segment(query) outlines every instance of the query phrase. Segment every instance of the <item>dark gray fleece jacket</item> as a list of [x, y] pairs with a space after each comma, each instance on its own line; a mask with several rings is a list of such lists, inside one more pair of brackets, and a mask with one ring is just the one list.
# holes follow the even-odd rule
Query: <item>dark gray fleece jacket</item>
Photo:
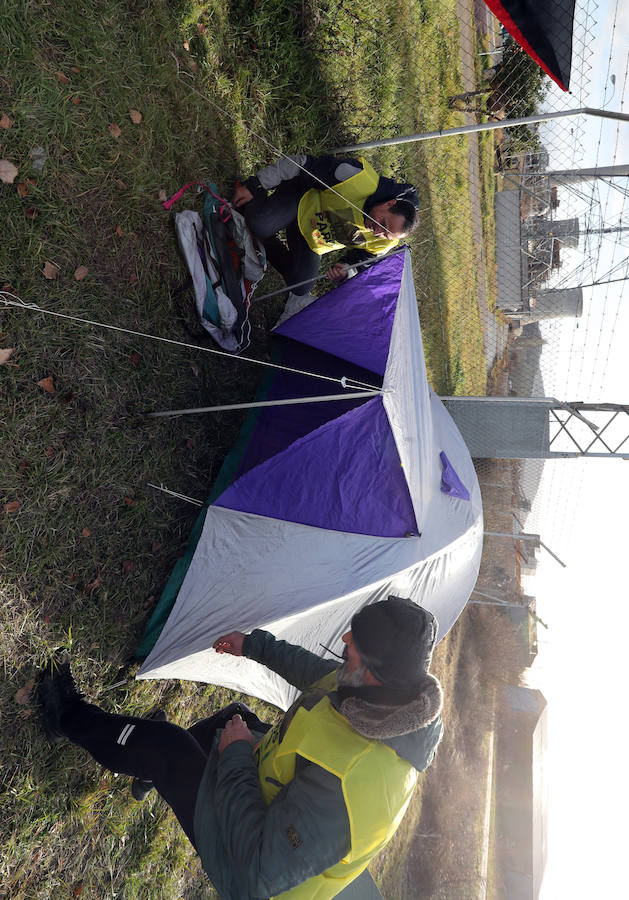
[[[349, 822], [339, 779], [317, 765], [304, 761], [290, 784], [286, 785], [270, 805], [266, 804], [261, 791], [251, 745], [244, 741], [232, 742], [219, 757], [217, 750], [218, 737], [209, 758], [197, 799], [194, 822], [196, 845], [206, 872], [223, 900], [266, 900], [331, 867], [347, 853], [350, 841]], [[367, 692], [367, 697], [341, 692], [331, 695], [332, 702], [359, 733], [371, 738], [381, 739], [419, 771], [423, 771], [432, 761], [443, 732], [441, 717], [441, 689], [436, 679], [428, 676], [420, 696], [401, 706], [394, 706]], [[268, 631], [256, 630], [246, 637], [242, 654], [270, 668], [305, 693], [295, 703], [308, 696], [309, 686], [336, 669], [339, 662], [324, 659], [300, 647], [276, 640]], [[296, 831], [303, 841], [296, 847], [290, 837]]]

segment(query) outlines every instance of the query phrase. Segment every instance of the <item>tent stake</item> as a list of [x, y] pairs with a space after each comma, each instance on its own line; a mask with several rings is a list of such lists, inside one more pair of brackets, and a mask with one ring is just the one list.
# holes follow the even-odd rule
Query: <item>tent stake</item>
[[178, 499], [183, 500], [198, 507], [202, 507], [206, 504], [202, 501], [168, 489], [163, 484], [159, 485], [151, 483], [147, 483], [147, 486], [165, 493]]
[[146, 413], [147, 417], [175, 417], [181, 415], [200, 413], [269, 407], [296, 404], [301, 404], [363, 398], [381, 395], [381, 390], [373, 390], [360, 392], [331, 395], [324, 395], [313, 397], [292, 398], [269, 401], [262, 401], [247, 403], [212, 406], [209, 407], [175, 410]]

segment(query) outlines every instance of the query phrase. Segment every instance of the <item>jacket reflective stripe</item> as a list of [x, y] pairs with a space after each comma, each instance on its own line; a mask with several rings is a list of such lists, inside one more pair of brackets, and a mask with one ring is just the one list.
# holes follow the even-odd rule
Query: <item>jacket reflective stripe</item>
[[374, 254], [382, 254], [398, 244], [398, 240], [376, 235], [365, 226], [362, 208], [367, 198], [376, 191], [379, 180], [378, 173], [361, 157], [363, 169], [348, 179], [327, 190], [311, 189], [304, 194], [299, 203], [297, 220], [300, 231], [313, 251], [320, 255], [346, 247], [357, 247]]

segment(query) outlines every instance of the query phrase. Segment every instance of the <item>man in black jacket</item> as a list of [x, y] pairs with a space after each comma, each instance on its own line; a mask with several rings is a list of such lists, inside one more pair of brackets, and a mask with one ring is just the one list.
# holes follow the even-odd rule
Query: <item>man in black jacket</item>
[[[419, 203], [415, 186], [378, 175], [365, 159], [300, 156], [283, 157], [237, 186], [231, 202], [245, 217], [253, 233], [263, 241], [269, 260], [291, 287], [288, 306], [302, 307], [319, 270], [321, 255], [342, 248], [347, 250], [343, 258], [328, 271], [329, 279], [338, 284], [353, 274], [352, 265], [388, 252], [416, 226]], [[286, 235], [286, 244], [279, 240], [277, 233], [284, 228]]]
[[392, 836], [404, 812], [420, 772], [430, 765], [442, 734], [440, 682], [428, 672], [436, 635], [436, 619], [427, 611], [406, 599], [391, 597], [363, 608], [351, 620], [351, 630], [343, 634], [344, 662], [321, 658], [303, 648], [278, 640], [266, 631], [226, 634], [213, 644], [217, 652], [246, 656], [272, 669], [304, 692], [271, 730], [244, 706], [231, 707], [185, 730], [171, 723], [112, 714], [84, 701], [75, 687], [67, 661], [45, 671], [39, 690], [47, 735], [54, 744], [65, 738], [85, 748], [97, 761], [113, 771], [151, 780], [173, 811], [202, 860], [203, 866], [223, 900], [251, 900], [285, 893], [298, 900], [308, 897], [362, 899], [374, 895], [365, 866]]

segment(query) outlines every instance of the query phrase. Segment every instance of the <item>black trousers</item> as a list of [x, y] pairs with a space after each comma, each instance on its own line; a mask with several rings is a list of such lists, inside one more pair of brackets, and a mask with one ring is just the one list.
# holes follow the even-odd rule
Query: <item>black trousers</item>
[[114, 772], [152, 781], [158, 792], [170, 806], [190, 841], [195, 846], [193, 822], [197, 794], [206, 763], [217, 731], [236, 714], [240, 714], [250, 729], [265, 733], [270, 728], [242, 703], [234, 703], [212, 716], [202, 720], [187, 730], [169, 722], [110, 714], [94, 705], [80, 702], [62, 717], [61, 726], [66, 737], [73, 743], [85, 748], [97, 762]]
[[[283, 277], [287, 285], [292, 286], [306, 280], [306, 284], [291, 288], [295, 294], [304, 295], [310, 290], [319, 272], [321, 257], [310, 249], [297, 224], [297, 212], [300, 199], [309, 188], [303, 184], [302, 179], [298, 176], [280, 184], [270, 195], [262, 191], [251, 201], [240, 209], [253, 233], [263, 242], [269, 262]], [[282, 243], [276, 235], [285, 228], [287, 246]]]

